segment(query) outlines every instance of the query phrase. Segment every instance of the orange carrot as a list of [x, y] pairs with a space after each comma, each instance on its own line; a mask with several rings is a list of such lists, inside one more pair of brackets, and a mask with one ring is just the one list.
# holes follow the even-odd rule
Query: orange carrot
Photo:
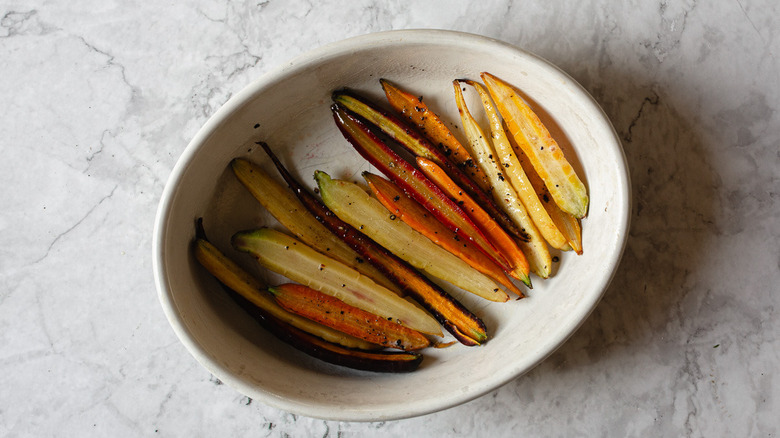
[[393, 214], [430, 240], [459, 258], [478, 271], [490, 277], [503, 286], [520, 297], [524, 297], [522, 291], [514, 285], [501, 268], [478, 249], [468, 243], [456, 238], [450, 230], [429, 214], [427, 210], [418, 203], [409, 197], [396, 185], [378, 175], [366, 172], [363, 175], [375, 197]]
[[447, 176], [445, 172], [435, 163], [419, 156], [416, 163], [422, 172], [456, 202], [461, 205], [466, 212], [492, 242], [506, 257], [514, 268], [509, 274], [531, 287], [529, 275], [530, 267], [527, 259], [517, 244], [499, 225]]
[[421, 133], [426, 137], [454, 162], [460, 166], [484, 191], [489, 192], [492, 186], [488, 178], [476, 163], [467, 149], [463, 146], [437, 114], [430, 110], [424, 102], [422, 96], [415, 96], [410, 93], [399, 88], [385, 79], [379, 79], [388, 100], [393, 109], [418, 128]]
[[387, 347], [396, 348], [409, 351], [422, 349], [430, 345], [428, 338], [416, 331], [392, 321], [347, 304], [336, 298], [299, 284], [290, 283], [268, 288], [273, 295], [277, 303], [288, 311], [364, 340]]
[[[379, 128], [363, 119], [339, 103], [331, 107], [338, 128], [359, 154], [401, 188], [411, 197], [421, 204], [439, 220], [460, 237], [472, 242], [501, 266], [509, 269], [508, 261], [488, 240], [484, 233], [462, 209], [416, 168], [397, 153], [382, 139], [377, 136]], [[348, 94], [338, 94], [339, 99], [351, 98]]]

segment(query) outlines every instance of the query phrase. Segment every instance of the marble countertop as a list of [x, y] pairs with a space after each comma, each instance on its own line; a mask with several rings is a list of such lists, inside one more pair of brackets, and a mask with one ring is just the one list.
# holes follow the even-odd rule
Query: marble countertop
[[[0, 135], [2, 184], [0, 230], [0, 436], [466, 436], [777, 436], [780, 428], [780, 324], [777, 313], [780, 279], [780, 60], [780, 8], [774, 0], [616, 2], [609, 0], [554, 2], [257, 1], [123, 2], [23, 2], [10, 0], [0, 3]], [[568, 342], [533, 371], [481, 398], [443, 412], [406, 420], [375, 423], [322, 421], [282, 412], [240, 395], [204, 370], [177, 339], [159, 305], [151, 267], [151, 235], [158, 200], [172, 167], [195, 132], [226, 100], [264, 72], [313, 47], [369, 32], [411, 28], [453, 29], [498, 38], [551, 60], [583, 85], [603, 107], [623, 141], [633, 183], [633, 225], [619, 272], [594, 313]]]

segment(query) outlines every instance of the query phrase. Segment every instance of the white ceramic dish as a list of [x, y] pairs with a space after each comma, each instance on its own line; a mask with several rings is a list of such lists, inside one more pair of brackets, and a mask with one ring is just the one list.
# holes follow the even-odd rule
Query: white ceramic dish
[[[630, 192], [628, 173], [619, 140], [602, 110], [574, 80], [546, 61], [510, 45], [488, 38], [455, 32], [422, 30], [379, 33], [355, 38], [314, 50], [264, 75], [227, 102], [201, 129], [179, 159], [163, 192], [154, 229], [154, 269], [160, 301], [175, 332], [197, 360], [220, 380], [259, 402], [302, 415], [336, 420], [379, 421], [422, 415], [463, 403], [486, 393], [529, 371], [561, 345], [593, 310], [613, 276], [623, 250], [629, 226]], [[190, 244], [194, 234], [194, 219], [203, 216], [209, 237], [218, 247], [269, 282], [279, 282], [280, 278], [257, 269], [251, 259], [230, 250], [229, 237], [236, 231], [275, 223], [235, 180], [227, 167], [231, 159], [241, 155], [272, 169], [254, 141], [265, 140], [302, 181], [312, 186], [312, 171], [322, 169], [337, 177], [358, 179], [359, 171], [369, 168], [335, 128], [329, 109], [331, 91], [346, 86], [378, 98], [382, 96], [378, 78], [386, 78], [423, 97], [450, 122], [459, 122], [452, 95], [452, 79], [477, 78], [480, 71], [489, 71], [523, 90], [554, 133], [590, 190], [590, 211], [583, 223], [584, 255], [561, 254], [554, 277], [545, 281], [536, 278], [529, 298], [501, 304], [489, 303], [449, 289], [486, 322], [491, 338], [485, 346], [426, 350], [423, 365], [415, 373], [395, 375], [359, 372], [322, 363], [286, 346], [259, 328], [223, 292], [190, 255]], [[473, 103], [472, 112], [479, 113], [480, 107]]]

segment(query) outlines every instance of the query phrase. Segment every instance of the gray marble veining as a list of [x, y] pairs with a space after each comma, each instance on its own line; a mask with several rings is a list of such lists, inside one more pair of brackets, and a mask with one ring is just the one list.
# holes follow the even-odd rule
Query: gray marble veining
[[[0, 138], [2, 191], [0, 201], [0, 436], [10, 436], [516, 436], [778, 436], [780, 347], [777, 307], [780, 288], [780, 82], [780, 7], [772, 0], [517, 2], [282, 1], [104, 2], [77, 0], [65, 3], [4, 1], [0, 5]], [[490, 394], [456, 408], [419, 418], [383, 423], [336, 423], [306, 418], [268, 408], [229, 389], [197, 364], [177, 340], [158, 305], [151, 272], [152, 221], [165, 180], [184, 147], [207, 118], [235, 93], [264, 72], [313, 47], [368, 32], [407, 28], [442, 28], [476, 33], [507, 41], [552, 61], [582, 84], [604, 108], [620, 136], [631, 168], [634, 204], [631, 234], [620, 269], [596, 311], [566, 344], [536, 369]]]

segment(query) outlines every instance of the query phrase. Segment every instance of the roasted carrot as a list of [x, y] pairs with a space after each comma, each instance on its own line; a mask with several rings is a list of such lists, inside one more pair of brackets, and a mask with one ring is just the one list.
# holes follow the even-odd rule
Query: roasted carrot
[[512, 86], [488, 72], [483, 72], [481, 76], [515, 140], [525, 153], [550, 192], [554, 200], [562, 210], [578, 218], [584, 217], [587, 213], [589, 201], [586, 188], [556, 142], [539, 118]]
[[477, 163], [490, 178], [494, 188], [493, 193], [494, 198], [501, 204], [504, 209], [527, 235], [528, 239], [519, 243], [529, 263], [531, 272], [543, 278], [550, 277], [552, 261], [547, 244], [526, 210], [515, 189], [504, 176], [505, 169], [496, 160], [496, 153], [490, 138], [484, 132], [467, 107], [459, 81], [455, 79], [453, 83], [457, 105], [460, 113], [464, 131], [469, 139], [469, 145], [472, 152], [477, 158]]
[[403, 295], [398, 286], [371, 265], [363, 262], [362, 258], [339, 238], [334, 235], [312, 216], [306, 212], [305, 208], [291, 191], [263, 170], [260, 166], [242, 158], [236, 158], [231, 163], [231, 167], [237, 178], [258, 201], [273, 216], [294, 235], [318, 251], [336, 259], [360, 272], [398, 295]]
[[431, 180], [435, 183], [450, 197], [463, 207], [467, 214], [471, 216], [474, 221], [511, 262], [513, 269], [509, 274], [531, 287], [531, 283], [529, 275], [530, 269], [528, 261], [516, 242], [497, 224], [492, 219], [489, 214], [482, 209], [446, 175], [444, 171], [435, 163], [422, 157], [417, 157], [417, 164], [421, 171]]
[[430, 341], [419, 332], [384, 318], [347, 304], [336, 298], [299, 284], [289, 283], [267, 288], [277, 303], [283, 308], [288, 311], [363, 340], [386, 347], [412, 351], [421, 349], [430, 345]]
[[256, 259], [260, 265], [289, 279], [335, 297], [351, 305], [382, 317], [389, 318], [421, 332], [441, 336], [441, 330], [435, 319], [414, 304], [390, 291], [346, 265], [315, 250], [304, 243], [270, 227], [236, 233], [231, 237], [231, 244], [236, 250], [247, 253]]
[[350, 181], [334, 180], [325, 172], [315, 170], [315, 177], [323, 203], [342, 220], [358, 229], [368, 237], [417, 269], [431, 276], [447, 282], [464, 290], [491, 301], [506, 302], [509, 298], [494, 279], [473, 269], [465, 262], [430, 240], [394, 215], [377, 200], [369, 195], [364, 188]]
[[501, 268], [468, 242], [456, 238], [456, 236], [417, 202], [407, 196], [398, 186], [378, 175], [364, 172], [363, 176], [375, 197], [393, 214], [430, 240], [459, 258], [478, 271], [492, 278], [506, 288], [521, 297], [525, 296], [521, 290], [514, 285]]
[[355, 369], [376, 372], [391, 372], [398, 373], [415, 371], [423, 360], [422, 354], [416, 352], [378, 351], [368, 351], [349, 348], [333, 343], [299, 329], [276, 318], [254, 305], [242, 296], [231, 290], [229, 293], [239, 306], [255, 319], [260, 325], [282, 341], [303, 352], [320, 360], [337, 365]]
[[465, 212], [417, 169], [393, 150], [376, 135], [374, 128], [338, 104], [331, 107], [338, 127], [346, 139], [350, 142], [357, 152], [399, 186], [411, 197], [417, 201], [460, 237], [471, 241], [490, 257], [503, 267], [508, 263], [502, 254], [493, 246]]
[[376, 267], [390, 279], [398, 284], [400, 288], [422, 306], [449, 332], [463, 345], [474, 346], [487, 342], [487, 329], [483, 321], [440, 287], [421, 274], [410, 265], [385, 249], [350, 225], [341, 220], [320, 201], [307, 191], [289, 172], [267, 144], [261, 142], [260, 145], [268, 155], [290, 188], [310, 213], [331, 231], [343, 240], [367, 261]]
[[506, 134], [502, 120], [492, 101], [488, 92], [482, 84], [469, 80], [463, 81], [473, 87], [479, 94], [483, 107], [488, 118], [494, 149], [497, 154], [500, 163], [504, 169], [504, 174], [509, 180], [526, 209], [530, 217], [544, 238], [552, 247], [563, 250], [571, 250], [566, 238], [557, 227], [542, 204], [542, 200], [530, 182]]
[[452, 161], [439, 149], [421, 135], [412, 127], [393, 115], [377, 106], [369, 100], [346, 90], [342, 90], [332, 94], [333, 100], [340, 106], [355, 114], [397, 142], [397, 144], [415, 156], [425, 157], [435, 162], [464, 190], [508, 232], [522, 239], [522, 233], [509, 216], [502, 209], [492, 196], [480, 187], [462, 168]]
[[422, 96], [415, 96], [385, 79], [379, 79], [389, 103], [393, 109], [419, 129], [421, 133], [425, 136], [455, 163], [459, 165], [484, 191], [489, 191], [491, 186], [489, 179], [476, 164], [469, 152], [452, 133], [443, 120], [424, 103]]
[[264, 284], [244, 270], [203, 237], [198, 237], [192, 247], [196, 258], [204, 268], [229, 289], [233, 291], [264, 312], [277, 319], [330, 342], [334, 342], [349, 348], [370, 349], [375, 349], [379, 346], [348, 335], [287, 311], [275, 303]]
[[539, 199], [543, 201], [542, 204], [545, 209], [556, 226], [565, 237], [570, 247], [580, 256], [583, 252], [581, 228], [580, 220], [572, 215], [561, 210], [552, 198], [544, 183], [540, 178], [524, 153], [510, 138], [510, 143], [518, 159]]

